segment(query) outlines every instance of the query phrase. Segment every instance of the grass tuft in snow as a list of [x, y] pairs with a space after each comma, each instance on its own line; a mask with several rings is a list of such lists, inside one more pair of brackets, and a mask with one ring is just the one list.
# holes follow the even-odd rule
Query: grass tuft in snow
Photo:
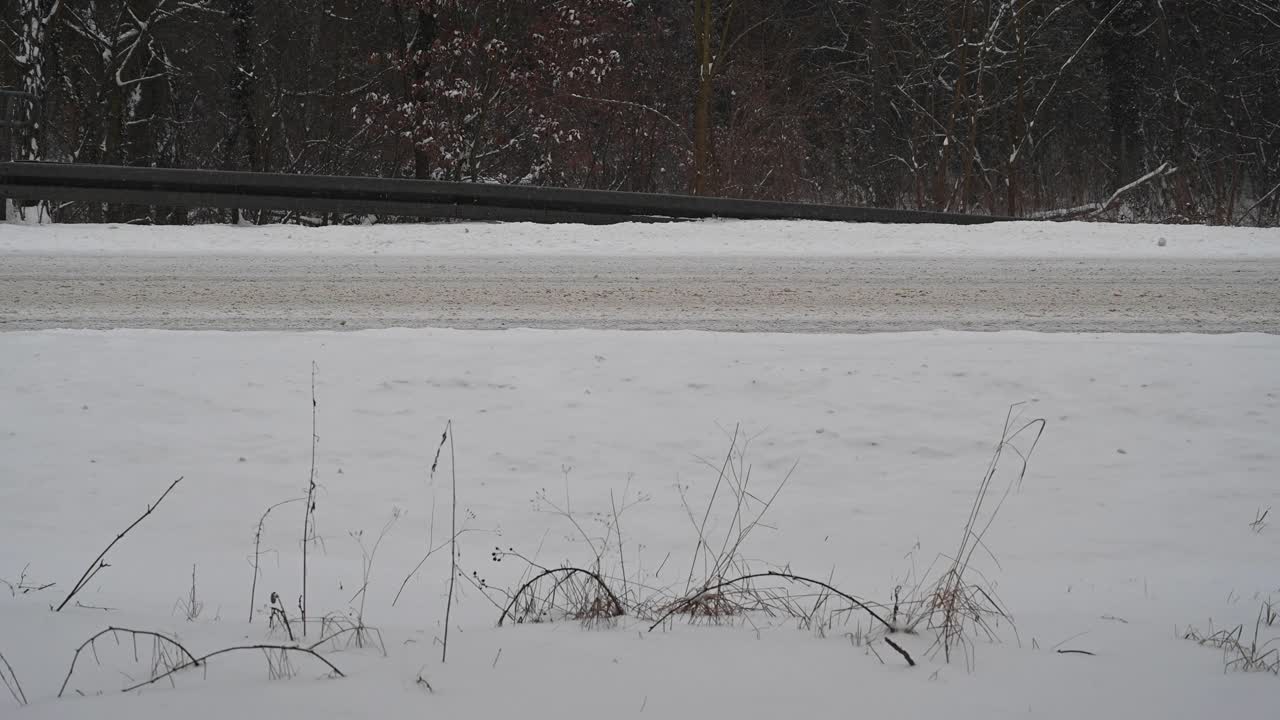
[[[896, 628], [870, 604], [838, 589], [823, 581], [797, 575], [787, 571], [765, 571], [734, 578], [704, 589], [692, 596], [676, 601], [650, 625], [650, 632], [678, 613], [695, 619], [699, 617], [722, 617], [744, 613], [747, 609], [796, 618], [804, 625], [813, 627], [819, 611], [830, 604], [829, 598], [833, 596], [848, 602], [848, 607], [830, 610], [830, 618], [845, 615], [855, 608], [869, 614], [887, 633], [897, 632]], [[799, 584], [818, 589], [817, 600], [810, 609], [801, 601], [812, 594], [796, 595], [789, 591], [756, 584], [761, 579], [776, 579], [788, 584]], [[721, 609], [726, 615], [709, 615]], [[741, 587], [749, 588], [745, 591], [736, 591]], [[830, 627], [829, 619], [825, 626]]]
[[[563, 506], [551, 501], [542, 490], [537, 501], [571, 524], [592, 551], [593, 563], [588, 567], [568, 565], [548, 569], [513, 550], [494, 549], [492, 560], [516, 557], [538, 571], [506, 597], [498, 624], [576, 620], [592, 625], [628, 614], [648, 621], [650, 632], [680, 616], [692, 623], [729, 623], [755, 615], [794, 620], [798, 626], [823, 636], [856, 616], [870, 619], [871, 628], [849, 636], [857, 647], [883, 641], [912, 666], [917, 663], [907, 650], [888, 636], [932, 630], [931, 654], [940, 652], [949, 663], [955, 650], [972, 666], [972, 640], [979, 635], [995, 642], [999, 623], [1012, 624], [1012, 616], [973, 560], [978, 548], [991, 555], [983, 539], [1010, 493], [1025, 480], [1030, 458], [1047, 425], [1043, 418], [1024, 420], [1018, 403], [1008, 409], [1000, 437], [970, 508], [958, 549], [945, 559], [945, 569], [932, 581], [928, 574], [903, 599], [901, 586], [895, 589], [891, 605], [864, 600], [825, 581], [792, 572], [790, 565], [759, 568], [741, 552], [753, 530], [766, 526], [763, 520], [796, 469], [794, 464], [770, 494], [759, 494], [751, 487], [752, 469], [745, 456], [749, 440], [735, 427], [722, 463], [704, 463], [716, 471], [716, 481], [705, 509], [696, 517], [682, 487], [677, 486], [696, 540], [683, 592], [645, 586], [642, 577], [628, 584], [620, 550], [621, 579], [602, 569], [615, 538], [619, 549], [623, 542], [617, 506], [611, 493], [604, 538], [592, 537], [573, 513], [567, 490]], [[1020, 461], [1001, 491], [1003, 461], [1008, 453]], [[711, 532], [725, 516], [729, 518], [722, 532]], [[473, 582], [483, 591], [491, 589], [478, 577]], [[614, 590], [620, 583], [625, 590], [621, 596]]]
[[1255, 514], [1255, 519], [1248, 524], [1255, 534], [1261, 533], [1268, 523], [1268, 517], [1272, 507], [1263, 508], [1259, 508]]
[[[751, 612], [801, 617], [787, 593], [758, 585], [757, 580], [767, 577], [786, 577], [789, 573], [757, 572], [742, 554], [742, 549], [753, 532], [764, 525], [764, 518], [793, 475], [798, 463], [794, 463], [768, 495], [758, 494], [751, 484], [753, 467], [746, 460], [750, 440], [735, 426], [724, 459], [718, 466], [704, 459], [704, 465], [717, 473], [715, 484], [700, 521], [696, 519], [683, 487], [679, 487], [682, 506], [695, 532], [696, 540], [683, 592], [674, 597], [657, 597], [644, 605], [645, 615], [657, 618], [650, 630], [675, 615], [681, 615], [693, 622], [721, 622], [746, 615]], [[714, 537], [709, 527], [725, 516], [730, 517], [722, 537]]]
[[181, 611], [187, 622], [194, 622], [200, 618], [204, 608], [204, 603], [198, 599], [196, 575], [197, 568], [193, 563], [191, 574], [191, 585], [186, 597], [178, 599], [175, 603], [174, 608], [174, 612]]
[[1251, 637], [1245, 640], [1245, 624], [1240, 624], [1230, 629], [1214, 630], [1211, 622], [1207, 632], [1189, 627], [1183, 635], [1184, 639], [1192, 640], [1203, 646], [1213, 647], [1222, 650], [1224, 655], [1224, 671], [1259, 672], [1268, 672], [1274, 675], [1280, 675], [1280, 648], [1274, 646], [1280, 643], [1280, 636], [1272, 632], [1273, 637], [1265, 638], [1263, 632], [1269, 632], [1280, 623], [1280, 613], [1271, 601], [1267, 600], [1260, 606]]
[[338, 613], [332, 613], [320, 618], [321, 627], [320, 631], [321, 639], [308, 647], [312, 650], [318, 650], [323, 647], [333, 651], [355, 648], [360, 649], [376, 647], [384, 658], [388, 655], [380, 628], [364, 625], [363, 617], [351, 618]]
[[[979, 634], [991, 641], [997, 639], [995, 626], [1002, 621], [1013, 627], [1011, 614], [999, 599], [994, 586], [973, 564], [974, 555], [980, 547], [990, 556], [984, 538], [1009, 495], [1025, 478], [1030, 459], [1046, 427], [1045, 418], [1023, 420], [1020, 413], [1021, 403], [1010, 407], [1000, 437], [972, 504], [957, 550], [951, 556], [941, 556], [947, 564], [940, 576], [931, 583], [924, 583], [912, 592], [916, 599], [900, 601], [895, 590], [893, 618], [896, 624], [902, 616], [901, 628], [913, 631], [922, 625], [934, 631], [935, 640], [930, 652], [941, 651], [946, 661], [950, 663], [954, 651], [962, 651], [968, 664], [972, 663], [972, 638]], [[1018, 467], [998, 497], [991, 497], [1005, 453], [1011, 453], [1019, 459]]]

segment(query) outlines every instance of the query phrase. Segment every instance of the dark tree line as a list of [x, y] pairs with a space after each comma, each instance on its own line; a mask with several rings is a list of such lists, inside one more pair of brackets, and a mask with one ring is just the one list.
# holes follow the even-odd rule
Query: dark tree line
[[[8, 0], [0, 13], [0, 83], [40, 97], [33, 125], [17, 141], [25, 158], [132, 165], [425, 178], [707, 194], [1033, 216], [1072, 214], [1168, 221], [1277, 224], [1280, 215], [1280, 0]], [[175, 222], [200, 218], [186, 213], [77, 204], [54, 209], [59, 218]]]

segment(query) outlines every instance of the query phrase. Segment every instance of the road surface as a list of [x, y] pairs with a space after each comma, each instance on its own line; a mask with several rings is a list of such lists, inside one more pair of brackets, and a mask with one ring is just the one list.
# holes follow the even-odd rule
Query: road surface
[[1280, 332], [1280, 259], [1067, 259], [732, 257], [464, 257], [183, 255], [177, 256], [0, 254], [0, 330], [59, 328], [139, 328], [257, 330], [361, 329], [386, 327], [695, 329], [728, 331], [845, 332], [1020, 329], [1053, 332]]

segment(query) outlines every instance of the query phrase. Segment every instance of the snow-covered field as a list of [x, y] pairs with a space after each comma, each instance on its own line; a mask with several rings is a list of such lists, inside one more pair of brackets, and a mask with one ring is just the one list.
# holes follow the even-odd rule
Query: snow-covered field
[[454, 224], [311, 228], [292, 226], [240, 226], [149, 227], [92, 225], [0, 225], [0, 252], [138, 254], [258, 254], [508, 255], [512, 254], [579, 255], [584, 254], [686, 256], [763, 255], [907, 257], [1039, 257], [1280, 258], [1280, 229], [1090, 223], [1017, 222], [974, 226], [854, 224], [807, 221], [712, 221], [668, 224], [628, 224], [608, 226], [462, 223]]
[[[0, 333], [0, 577], [16, 585], [58, 584], [24, 594], [0, 584], [0, 648], [30, 700], [21, 712], [0, 688], [0, 718], [514, 717], [1094, 717], [1153, 718], [1270, 717], [1280, 702], [1280, 679], [1268, 673], [1224, 672], [1223, 653], [1181, 638], [1185, 630], [1245, 626], [1247, 643], [1263, 601], [1280, 598], [1280, 526], [1252, 522], [1280, 496], [1280, 337], [917, 333], [861, 336], [682, 333], [396, 330], [349, 333], [200, 333], [127, 331]], [[868, 646], [846, 636], [873, 628], [865, 612], [818, 632], [789, 618], [758, 613], [710, 626], [679, 618], [652, 631], [635, 616], [592, 630], [572, 621], [496, 628], [499, 611], [471, 581], [458, 580], [445, 663], [440, 662], [449, 574], [449, 550], [434, 553], [392, 606], [398, 587], [429, 546], [449, 538], [451, 453], [456, 459], [459, 570], [500, 602], [529, 569], [512, 551], [544, 565], [586, 564], [611, 535], [603, 567], [625, 598], [669, 597], [685, 589], [700, 524], [736, 426], [750, 490], [765, 500], [796, 467], [740, 553], [753, 569], [787, 568], [874, 602], [889, 603], [956, 547], [1009, 406], [1020, 401], [1022, 417], [1048, 420], [1024, 481], [1011, 492], [975, 555], [970, 580], [997, 591], [1015, 623], [998, 622], [998, 642], [975, 636], [969, 660], [930, 653], [930, 631], [892, 636], [920, 665], [911, 668], [878, 636]], [[168, 633], [197, 655], [230, 646], [288, 640], [268, 623], [268, 596], [277, 591], [297, 624], [303, 505], [279, 506], [266, 520], [255, 602], [250, 606], [255, 529], [265, 507], [305, 494], [311, 459], [311, 362], [317, 363], [316, 542], [309, 551], [310, 615], [350, 612], [361, 604], [362, 554], [397, 515], [374, 558], [364, 601], [364, 621], [381, 630], [387, 654], [334, 641], [319, 648], [347, 677], [333, 679], [315, 659], [293, 654], [294, 678], [272, 680], [262, 652], [223, 655], [136, 692], [119, 690], [152, 677], [155, 638], [106, 635], [82, 653], [62, 699], [56, 698], [78, 645], [108, 625]], [[97, 553], [181, 475], [186, 479], [105, 558], [108, 563], [63, 612], [51, 613]], [[80, 232], [145, 251], [160, 233], [5, 227], [0, 240], [11, 251], [40, 231], [44, 241]], [[1168, 233], [1164, 251], [1179, 251], [1200, 229], [1124, 229], [1112, 236], [1118, 246], [1154, 247], [1154, 233]], [[734, 505], [722, 486], [706, 526], [716, 550], [733, 522]], [[1223, 233], [1213, 252], [1274, 252], [1248, 231]], [[416, 247], [406, 229], [371, 228], [369, 238]], [[1010, 451], [991, 494], [997, 498], [1018, 467]], [[443, 428], [451, 418], [455, 433], [430, 476]], [[208, 243], [234, 242], [241, 229], [227, 229]], [[1280, 635], [1279, 623], [1260, 629], [1260, 642]], [[193, 566], [199, 612], [190, 614]], [[833, 237], [802, 240], [833, 248]], [[580, 531], [552, 506], [569, 509]]]

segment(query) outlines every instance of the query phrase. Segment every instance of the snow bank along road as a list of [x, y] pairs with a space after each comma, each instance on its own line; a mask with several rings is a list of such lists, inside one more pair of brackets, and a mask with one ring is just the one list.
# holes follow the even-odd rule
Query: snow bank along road
[[494, 225], [327, 229], [206, 227], [173, 230], [76, 226], [36, 227], [0, 226], [0, 329], [135, 328], [254, 330], [403, 327], [692, 329], [739, 331], [858, 332], [940, 329], [967, 330], [1019, 329], [1061, 332], [1280, 332], [1280, 235], [1273, 231], [1024, 223], [982, 228], [851, 226], [823, 223], [695, 223], [662, 229], [644, 226], [585, 227]]

